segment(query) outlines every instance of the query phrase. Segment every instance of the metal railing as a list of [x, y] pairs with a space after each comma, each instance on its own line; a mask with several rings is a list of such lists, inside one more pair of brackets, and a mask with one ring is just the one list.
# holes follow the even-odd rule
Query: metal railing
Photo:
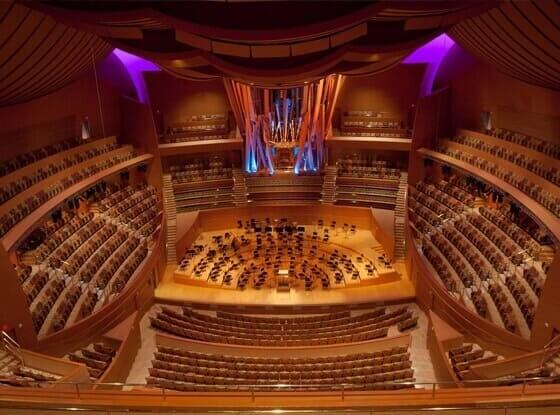
[[[546, 378], [538, 377], [515, 379], [519, 384], [512, 387], [495, 387], [487, 391], [474, 388], [460, 388], [469, 396], [461, 400], [456, 397], [457, 385], [452, 381], [430, 382], [384, 382], [385, 386], [410, 386], [416, 389], [401, 389], [394, 394], [389, 390], [350, 390], [355, 384], [323, 385], [278, 384], [274, 385], [241, 385], [242, 390], [230, 390], [226, 385], [212, 385], [223, 386], [223, 392], [217, 389], [205, 396], [202, 389], [187, 393], [168, 388], [136, 383], [103, 382], [94, 384], [70, 382], [32, 382], [41, 388], [0, 388], [0, 413], [8, 408], [10, 415], [23, 414], [51, 415], [55, 412], [95, 411], [95, 414], [112, 415], [122, 415], [130, 413], [156, 413], [160, 415], [167, 415], [183, 413], [215, 415], [285, 414], [310, 414], [327, 412], [320, 399], [331, 398], [323, 404], [327, 407], [333, 404], [331, 392], [339, 394], [340, 400], [338, 405], [349, 405], [343, 409], [328, 410], [329, 415], [357, 414], [370, 415], [377, 413], [398, 414], [409, 413], [430, 413], [458, 415], [457, 411], [465, 410], [470, 415], [488, 415], [488, 410], [493, 415], [500, 411], [500, 415], [508, 415], [513, 408], [534, 408], [522, 414], [534, 414], [546, 407], [554, 407], [560, 414], [560, 384], [557, 393], [550, 393], [550, 389], [530, 389], [535, 384], [560, 382], [560, 376]], [[301, 410], [289, 402], [289, 398], [297, 397], [298, 385], [309, 389], [317, 385], [317, 390], [299, 389], [308, 398], [313, 399], [313, 391], [318, 393], [315, 397], [318, 409]], [[207, 400], [217, 402], [214, 407], [192, 407], [192, 395], [199, 398], [207, 396]], [[475, 387], [496, 386], [496, 380], [465, 380], [463, 384]], [[229, 406], [219, 399], [234, 396], [241, 408], [237, 410], [215, 409]], [[263, 405], [278, 409], [257, 410], [242, 406]], [[270, 397], [278, 397], [287, 403], [271, 405]], [[505, 390], [500, 401], [494, 401], [497, 389]], [[52, 391], [55, 384], [60, 386], [69, 385], [74, 387], [57, 388], [54, 396]], [[357, 397], [363, 402], [359, 410], [354, 403]], [[407, 399], [417, 400], [417, 404], [408, 406]], [[24, 393], [20, 398], [18, 391], [33, 391], [37, 394]], [[373, 399], [368, 406], [363, 406], [364, 399]], [[239, 398], [251, 399], [246, 404], [240, 403]], [[129, 404], [135, 400], [139, 403], [133, 407]], [[449, 401], [449, 392], [456, 395]], [[526, 402], [519, 399], [527, 396]], [[385, 402], [376, 401], [376, 396]], [[406, 390], [415, 391], [407, 395]], [[280, 392], [291, 392], [291, 396]], [[101, 390], [92, 389], [94, 385]], [[487, 392], [492, 396], [489, 400]], [[57, 402], [50, 401], [54, 397]]]
[[24, 361], [20, 346], [9, 334], [2, 330], [0, 333], [0, 347], [7, 352], [20, 361], [21, 364], [24, 364]]
[[[35, 390], [47, 389], [52, 386], [71, 385], [65, 392], [73, 390], [79, 399], [82, 392], [93, 391], [92, 386], [105, 392], [109, 389], [122, 393], [131, 392], [133, 388], [142, 388], [143, 394], [155, 396], [160, 394], [164, 399], [171, 394], [182, 394], [186, 392], [223, 392], [248, 393], [254, 401], [256, 394], [263, 392], [327, 392], [339, 393], [343, 401], [347, 392], [370, 393], [374, 396], [378, 392], [384, 394], [395, 391], [417, 390], [431, 392], [432, 398], [435, 398], [438, 390], [454, 388], [458, 389], [456, 381], [435, 381], [429, 382], [407, 381], [392, 381], [373, 383], [307, 384], [289, 383], [267, 384], [243, 384], [235, 385], [197, 384], [179, 381], [183, 385], [192, 387], [195, 389], [185, 391], [163, 386], [142, 383], [104, 382], [87, 383], [83, 382], [57, 381], [29, 381], [29, 385]], [[462, 380], [463, 389], [467, 387], [497, 387], [518, 386], [520, 390], [520, 396], [524, 395], [529, 385], [535, 385], [558, 384], [560, 395], [560, 375], [555, 376], [518, 378]], [[0, 389], [0, 401], [3, 391], [12, 391], [15, 389]], [[372, 388], [373, 385], [383, 388]]]

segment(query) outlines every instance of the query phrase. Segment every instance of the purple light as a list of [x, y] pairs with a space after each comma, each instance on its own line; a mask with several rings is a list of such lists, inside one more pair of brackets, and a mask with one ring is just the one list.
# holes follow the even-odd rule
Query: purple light
[[421, 87], [422, 96], [426, 96], [432, 92], [433, 84], [440, 66], [443, 60], [450, 49], [455, 43], [448, 35], [444, 33], [418, 48], [409, 55], [403, 60], [403, 64], [414, 64], [423, 63], [427, 64], [426, 72], [425, 72]]
[[115, 48], [112, 53], [123, 63], [134, 85], [139, 101], [143, 103], [149, 103], [149, 97], [144, 79], [142, 73], [146, 71], [160, 71], [161, 69], [155, 64], [147, 60], [119, 49]]

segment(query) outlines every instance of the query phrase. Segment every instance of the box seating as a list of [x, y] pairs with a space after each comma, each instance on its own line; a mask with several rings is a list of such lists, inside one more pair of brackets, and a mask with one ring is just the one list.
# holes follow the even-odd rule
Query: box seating
[[431, 245], [426, 244], [422, 244], [422, 252], [430, 264], [432, 265], [443, 284], [449, 292], [457, 292], [458, 288], [457, 284], [454, 279], [452, 275], [451, 271], [439, 251]]
[[119, 147], [116, 142], [108, 143], [101, 146], [89, 149], [64, 158], [57, 163], [52, 163], [46, 168], [39, 168], [29, 176], [24, 176], [14, 181], [0, 189], [0, 205], [6, 202], [35, 184], [59, 172], [69, 168], [77, 164], [106, 153], [107, 153]]
[[[432, 186], [420, 181], [410, 193], [409, 204], [409, 220], [420, 235], [424, 255], [435, 269], [446, 288], [453, 293], [459, 292], [469, 297], [480, 316], [496, 321], [500, 320], [506, 329], [524, 335], [528, 335], [548, 268], [548, 262], [537, 261], [541, 246], [537, 241], [529, 236], [498, 210], [485, 207], [473, 208], [474, 194], [469, 198], [462, 194], [476, 188], [453, 176], [447, 181]], [[448, 182], [462, 192], [454, 192], [465, 201], [462, 205], [447, 203], [453, 210], [442, 208], [444, 198], [436, 190], [445, 187]], [[459, 290], [454, 275], [459, 278], [466, 290]], [[489, 300], [494, 303], [496, 312], [489, 313]], [[541, 240], [548, 240], [547, 233], [542, 231]], [[528, 260], [533, 260], [533, 267], [527, 264]]]
[[55, 154], [72, 148], [80, 144], [76, 139], [72, 138], [50, 145], [25, 153], [18, 155], [12, 159], [0, 162], [0, 177], [4, 176], [35, 162]]
[[278, 203], [282, 204], [286, 201], [291, 200], [306, 202], [316, 202], [320, 199], [323, 186], [323, 175], [304, 175], [282, 174], [277, 174], [273, 176], [264, 175], [255, 175], [247, 176], [245, 181], [247, 188], [249, 201], [257, 202]]
[[455, 373], [459, 380], [463, 379], [469, 370], [470, 366], [478, 364], [489, 363], [497, 360], [502, 357], [484, 350], [477, 344], [473, 344], [469, 343], [449, 350], [447, 354], [449, 360]]
[[531, 229], [531, 236], [501, 212], [495, 209], [490, 209], [485, 207], [481, 207], [478, 212], [490, 222], [497, 226], [504, 232], [523, 249], [528, 251], [530, 255], [537, 256], [540, 251], [540, 246], [538, 241], [546, 242], [547, 238], [547, 232], [538, 227]]
[[21, 277], [23, 290], [27, 298], [36, 330], [40, 337], [59, 331], [90, 315], [97, 309], [119, 294], [148, 254], [148, 240], [159, 224], [160, 216], [159, 197], [153, 187], [140, 184], [121, 188], [112, 185], [96, 187], [98, 194], [88, 193], [89, 197], [101, 198], [96, 204], [101, 213], [97, 214], [92, 211], [80, 214], [63, 213], [64, 224], [49, 235], [32, 253], [30, 257], [35, 259], [37, 269], [31, 273], [24, 268], [30, 275]]
[[399, 169], [390, 167], [387, 161], [383, 160], [372, 160], [364, 158], [358, 155], [341, 157], [336, 163], [337, 174], [335, 182], [335, 203], [343, 205], [363, 206], [372, 206], [380, 208], [389, 208], [393, 209], [396, 203], [396, 198], [399, 185], [400, 173]]
[[542, 153], [548, 156], [556, 159], [560, 159], [560, 145], [536, 137], [532, 137], [521, 133], [502, 128], [496, 128], [491, 130], [491, 135], [498, 138], [521, 145], [523, 146]]
[[66, 240], [71, 237], [74, 233], [90, 222], [94, 217], [93, 212], [87, 212], [89, 213], [76, 215], [56, 231], [44, 239], [46, 240], [34, 251], [36, 259], [39, 263], [42, 261], [59, 246]]
[[181, 124], [169, 126], [163, 138], [164, 142], [169, 143], [186, 142], [202, 140], [224, 139], [228, 137], [229, 130], [228, 113], [222, 114], [211, 114], [193, 115], [185, 122]]
[[189, 309], [185, 309], [183, 314], [164, 308], [151, 319], [151, 326], [181, 336], [211, 342], [254, 345], [271, 346], [292, 346], [340, 343], [362, 341], [386, 336], [389, 327], [401, 322], [408, 321], [405, 326], [413, 324], [409, 319], [413, 319], [413, 314], [404, 307], [385, 314], [385, 309], [380, 309], [360, 315], [318, 322], [292, 322], [285, 324], [281, 323], [267, 322], [265, 318], [260, 322], [237, 320], [201, 314]]
[[176, 203], [178, 211], [185, 211], [234, 206], [233, 193], [232, 189], [234, 185], [232, 168], [227, 166], [224, 160], [217, 157], [209, 159], [190, 160], [180, 165], [176, 164], [168, 166], [168, 170], [171, 176]]
[[533, 199], [549, 210], [555, 215], [560, 217], [560, 196], [557, 192], [553, 193], [545, 190], [539, 185], [532, 182], [525, 177], [505, 169], [501, 166], [489, 161], [465, 152], [449, 148], [443, 145], [439, 145], [438, 151], [449, 156], [473, 165], [492, 174], [517, 188], [528, 195]]
[[342, 136], [372, 136], [398, 138], [405, 138], [409, 136], [409, 132], [404, 122], [397, 117], [399, 116], [383, 111], [370, 111], [355, 110], [351, 111], [346, 111], [341, 114], [341, 119], [340, 123]]
[[0, 236], [5, 235], [10, 229], [40, 206], [57, 195], [65, 189], [85, 179], [90, 176], [110, 167], [128, 160], [132, 158], [134, 154], [132, 151], [120, 154], [74, 173], [40, 190], [32, 196], [28, 197], [27, 199], [0, 216]]
[[[556, 167], [549, 167], [539, 161], [532, 159], [526, 155], [502, 146], [494, 145], [489, 144], [480, 139], [467, 136], [462, 136], [458, 135], [449, 139], [463, 145], [469, 146], [506, 160], [526, 169], [536, 174], [557, 185], [560, 185], [560, 170]], [[552, 143], [545, 143], [549, 146], [554, 149], [554, 154], [559, 146]], [[538, 150], [536, 151], [543, 152]]]
[[354, 390], [399, 389], [414, 386], [410, 384], [395, 385], [383, 384], [383, 382], [414, 382], [414, 373], [411, 367], [410, 355], [404, 346], [377, 352], [312, 358], [261, 358], [205, 354], [172, 347], [158, 346], [147, 381], [148, 385], [163, 387], [184, 391], [204, 391], [221, 390], [230, 391], [260, 388], [267, 389], [279, 389], [278, 384], [283, 384], [282, 390], [329, 390], [345, 383], [345, 389]]
[[103, 343], [94, 343], [77, 351], [69, 353], [66, 357], [71, 361], [85, 364], [89, 373], [91, 379], [95, 381], [102, 377], [104, 373], [110, 365], [116, 353], [115, 349]]
[[19, 364], [18, 364], [6, 370], [6, 369], [0, 372], [0, 386], [21, 387], [37, 387], [42, 386], [38, 382], [55, 382], [61, 379], [61, 376], [31, 367]]

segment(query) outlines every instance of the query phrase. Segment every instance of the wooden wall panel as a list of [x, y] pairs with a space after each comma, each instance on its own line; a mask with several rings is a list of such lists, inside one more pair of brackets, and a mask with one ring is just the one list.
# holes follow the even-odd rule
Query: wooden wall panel
[[159, 156], [158, 139], [152, 112], [149, 106], [129, 98], [121, 97], [122, 116], [121, 120], [122, 126], [122, 142], [133, 145], [136, 149], [152, 154], [156, 156], [150, 164], [147, 174], [147, 182], [160, 190], [163, 188], [161, 160]]
[[416, 150], [423, 147], [432, 148], [435, 146], [438, 136], [445, 136], [448, 132], [448, 113], [449, 91], [444, 89], [422, 98], [418, 102], [414, 126], [412, 134], [412, 143], [411, 150], [409, 154], [409, 162], [408, 183], [413, 185], [418, 181], [424, 178], [426, 173], [422, 158], [417, 154]]
[[[80, 122], [84, 116], [88, 116], [94, 137], [99, 137], [103, 135], [94, 76], [90, 73], [59, 91], [26, 103], [0, 108], [0, 158], [3, 160], [24, 152], [29, 151], [72, 136], [81, 136]], [[118, 90], [106, 83], [100, 83], [101, 98], [105, 131], [105, 136], [120, 135], [120, 106]]]
[[183, 123], [193, 115], [225, 113], [231, 111], [231, 107], [225, 89], [221, 80], [201, 81], [190, 81], [176, 78], [164, 72], [149, 72], [144, 75], [158, 131], [160, 131], [162, 118], [165, 126]]
[[[425, 65], [412, 64], [408, 65], [401, 64], [390, 70], [377, 75], [362, 77], [346, 77], [338, 100], [337, 107], [340, 111], [357, 110], [371, 110], [386, 111], [395, 114], [403, 120], [407, 122], [410, 105], [416, 104], [418, 98], [425, 69]], [[340, 119], [335, 116], [333, 122], [335, 127], [339, 127]]]
[[452, 92], [451, 104], [453, 129], [464, 128], [480, 130], [481, 111], [493, 111], [493, 120], [496, 127], [508, 127], [530, 135], [534, 135], [560, 143], [560, 91], [555, 91], [528, 84], [510, 77], [500, 72], [498, 68], [492, 67], [478, 60], [456, 44], [450, 51], [442, 64], [436, 80], [436, 87], [449, 86]]

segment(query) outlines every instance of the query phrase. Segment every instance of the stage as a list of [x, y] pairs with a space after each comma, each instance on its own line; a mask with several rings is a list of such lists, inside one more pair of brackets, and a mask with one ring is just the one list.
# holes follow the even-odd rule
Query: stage
[[307, 306], [313, 308], [325, 307], [323, 311], [331, 307], [358, 308], [365, 307], [372, 304], [405, 302], [414, 300], [415, 290], [413, 284], [408, 278], [403, 264], [396, 264], [396, 268], [400, 275], [400, 279], [391, 283], [351, 288], [307, 291], [299, 290], [291, 290], [287, 292], [280, 292], [275, 289], [247, 290], [232, 290], [181, 284], [174, 281], [174, 273], [177, 266], [168, 266], [164, 276], [155, 291], [155, 299], [158, 303], [214, 305], [238, 309], [258, 309], [272, 312], [278, 307], [290, 309], [296, 312]]
[[[209, 285], [208, 270], [193, 278], [193, 265], [182, 270], [175, 265], [168, 266], [155, 291], [156, 302], [180, 304], [204, 304], [236, 308], [250, 308], [257, 311], [261, 309], [270, 312], [278, 307], [296, 310], [305, 306], [313, 308], [359, 307], [374, 303], [391, 303], [412, 300], [415, 296], [415, 289], [407, 274], [404, 263], [397, 262], [386, 268], [378, 263], [378, 257], [384, 253], [392, 254], [393, 235], [386, 231], [390, 226], [386, 223], [393, 217], [382, 212], [378, 216], [373, 209], [321, 205], [317, 206], [277, 206], [218, 209], [207, 211], [180, 213], [177, 218], [177, 252], [180, 263], [183, 252], [196, 244], [203, 246], [211, 244], [212, 238], [227, 232], [234, 236], [242, 231], [236, 225], [238, 220], [244, 222], [251, 219], [261, 220], [282, 217], [306, 227], [306, 237], [314, 231], [322, 234], [322, 229], [317, 224], [320, 217], [324, 222], [326, 229], [334, 219], [339, 224], [355, 224], [358, 230], [350, 236], [339, 228], [330, 230], [330, 239], [322, 248], [326, 253], [336, 250], [341, 254], [355, 255], [370, 259], [376, 270], [374, 276], [362, 278], [361, 268], [359, 283], [354, 282], [345, 275], [343, 284], [325, 289], [317, 288], [306, 290], [296, 285], [287, 290], [280, 290], [276, 287], [271, 287], [236, 289], [236, 284], [226, 288], [220, 279]], [[298, 267], [305, 258], [297, 257]], [[304, 248], [309, 243], [306, 238]]]

